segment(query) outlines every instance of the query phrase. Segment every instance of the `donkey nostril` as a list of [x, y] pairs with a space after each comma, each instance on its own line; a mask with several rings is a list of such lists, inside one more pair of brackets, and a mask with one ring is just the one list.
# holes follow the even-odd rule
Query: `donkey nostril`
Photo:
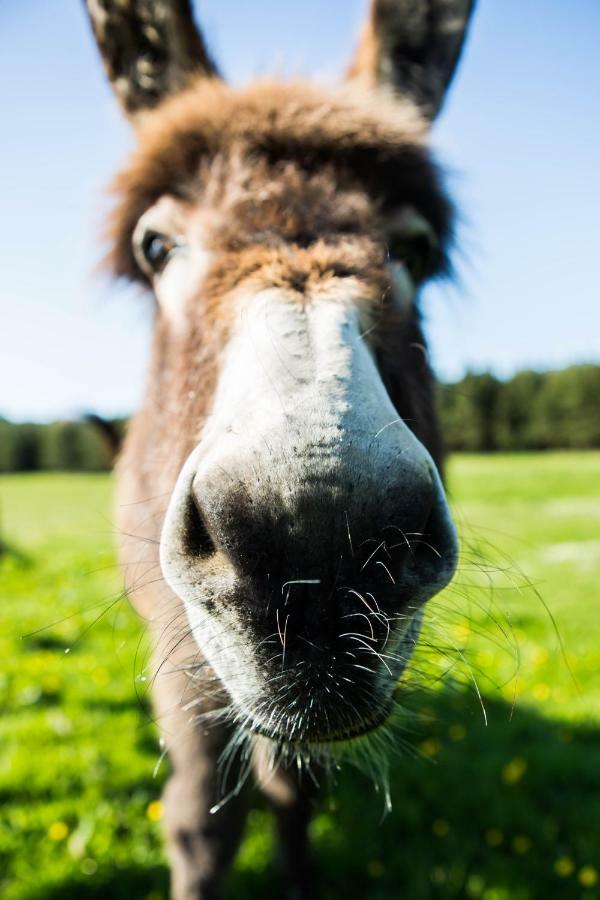
[[186, 502], [184, 515], [183, 532], [184, 545], [186, 553], [193, 557], [211, 555], [216, 552], [216, 547], [211, 537], [201, 511], [198, 506], [195, 496], [191, 494]]
[[456, 533], [448, 512], [445, 502], [438, 498], [430, 514], [422, 533], [416, 539], [416, 549], [414, 560], [418, 567], [423, 582], [431, 581], [438, 591], [449, 582], [455, 571], [458, 551]]

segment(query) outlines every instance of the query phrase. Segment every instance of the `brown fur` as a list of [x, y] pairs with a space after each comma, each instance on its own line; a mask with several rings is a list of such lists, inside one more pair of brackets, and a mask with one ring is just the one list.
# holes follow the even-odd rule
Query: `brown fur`
[[[385, 209], [401, 203], [412, 203], [433, 223], [444, 248], [450, 235], [450, 206], [440, 186], [436, 168], [424, 146], [425, 125], [410, 105], [366, 104], [370, 98], [298, 85], [260, 84], [237, 94], [218, 82], [203, 79], [147, 116], [139, 133], [140, 144], [129, 165], [114, 182], [119, 201], [112, 222], [113, 251], [111, 261], [116, 274], [145, 282], [131, 251], [132, 232], [141, 214], [165, 192], [181, 196], [197, 211], [204, 246], [215, 253], [215, 260], [190, 315], [190, 327], [180, 347], [159, 315], [144, 416], [139, 416], [128, 445], [137, 461], [147, 458], [134, 438], [138, 428], [152, 428], [151, 446], [158, 446], [177, 471], [191, 446], [183, 445], [173, 454], [168, 436], [160, 437], [161, 408], [181, 422], [191, 423], [190, 443], [200, 429], [217, 375], [219, 351], [227, 339], [231, 290], [242, 287], [288, 286], [303, 296], [308, 286], [341, 277], [359, 278], [366, 294], [376, 306], [390, 289], [385, 256]], [[402, 352], [406, 323], [393, 324], [397, 315], [390, 305], [381, 304], [373, 339], [384, 334], [386, 347], [381, 356], [411, 372], [417, 362], [417, 384], [427, 381], [427, 369], [420, 346], [424, 343], [417, 321], [411, 326], [414, 349]], [[393, 399], [404, 408], [407, 403], [396, 388]], [[203, 391], [193, 381], [202, 371]], [[409, 415], [418, 432], [420, 416]]]
[[[187, 718], [178, 711], [203, 685], [191, 685], [176, 669], [197, 657], [197, 647], [180, 633], [184, 616], [180, 601], [157, 579], [157, 545], [163, 513], [176, 478], [208, 414], [231, 321], [233, 298], [244, 288], [249, 295], [271, 285], [292, 290], [301, 303], [309, 291], [345, 280], [360, 285], [372, 327], [369, 337], [379, 357], [382, 375], [397, 409], [441, 465], [441, 451], [432, 403], [431, 376], [422, 348], [424, 344], [416, 308], [410, 316], [400, 315], [389, 300], [391, 288], [385, 252], [386, 215], [399, 203], [412, 202], [432, 223], [444, 248], [450, 233], [450, 209], [423, 141], [424, 127], [412, 108], [374, 110], [344, 94], [294, 86], [261, 85], [238, 95], [215, 83], [200, 82], [147, 118], [140, 133], [140, 147], [128, 168], [118, 178], [119, 203], [113, 221], [113, 264], [118, 274], [144, 281], [131, 252], [131, 235], [138, 218], [164, 191], [182, 197], [204, 246], [213, 254], [213, 264], [187, 309], [187, 326], [176, 335], [159, 310], [146, 398], [132, 425], [119, 466], [121, 478], [119, 520], [124, 534], [122, 556], [127, 562], [127, 579], [139, 612], [153, 620], [156, 667], [162, 674], [156, 681], [155, 706], [169, 743], [175, 774], [168, 794], [170, 839], [175, 867], [175, 897], [208, 897], [207, 887], [179, 886], [176, 880], [206, 871], [199, 834], [205, 806], [189, 808], [172, 799], [197, 769], [200, 759], [210, 758], [212, 744], [188, 729]], [[284, 840], [300, 841], [305, 832], [307, 784], [300, 793], [284, 770], [268, 786], [277, 795], [281, 783], [293, 799], [285, 803], [273, 798]], [[311, 868], [305, 853], [291, 851], [287, 859], [291, 879], [298, 884], [310, 881]], [[220, 814], [224, 829], [235, 846], [233, 825], [241, 816], [227, 808]], [[214, 803], [216, 786], [199, 786], [197, 790]], [[196, 847], [194, 864], [186, 855], [187, 846]], [[178, 839], [182, 830], [194, 836]]]
[[[206, 416], [218, 370], [219, 355], [228, 335], [232, 291], [243, 287], [255, 291], [268, 286], [288, 287], [303, 298], [307, 289], [340, 278], [359, 279], [366, 300], [370, 297], [378, 324], [370, 338], [382, 342], [381, 359], [390, 360], [383, 373], [395, 403], [405, 411], [420, 437], [422, 417], [432, 432], [433, 412], [417, 416], [407, 399], [412, 391], [399, 389], [398, 367], [416, 383], [418, 394], [430, 379], [421, 348], [424, 343], [416, 317], [408, 327], [385, 299], [390, 290], [385, 253], [385, 212], [397, 203], [412, 203], [433, 223], [444, 249], [450, 234], [450, 206], [439, 184], [437, 170], [423, 144], [424, 125], [410, 105], [367, 109], [365, 98], [298, 85], [260, 84], [237, 95], [217, 82], [203, 80], [147, 117], [140, 134], [140, 145], [131, 162], [114, 183], [120, 199], [112, 223], [113, 251], [111, 260], [115, 273], [145, 282], [132, 254], [131, 235], [140, 215], [166, 191], [185, 198], [199, 223], [204, 247], [214, 252], [214, 261], [194, 306], [189, 308], [189, 326], [183, 338], [174, 337], [159, 313], [145, 411], [134, 424], [125, 459], [147, 460], [136, 431], [153, 430], [145, 440], [172, 461], [176, 474]], [[173, 420], [189, 425], [189, 441], [160, 434], [161, 420], [166, 413], [169, 430]], [[432, 437], [428, 442], [439, 459], [438, 441]], [[194, 381], [202, 372], [202, 391]], [[179, 441], [176, 454], [170, 446], [173, 439]]]
[[[167, 586], [160, 573], [158, 547], [163, 519], [176, 479], [208, 416], [236, 304], [265, 288], [278, 287], [301, 304], [313, 293], [348, 287], [361, 296], [366, 335], [395, 408], [441, 466], [442, 455], [433, 402], [432, 380], [416, 303], [409, 311], [394, 306], [387, 249], [395, 213], [410, 205], [431, 225], [440, 246], [426, 274], [444, 272], [452, 233], [452, 209], [427, 146], [428, 116], [437, 110], [462, 46], [458, 31], [447, 32], [447, 25], [457, 13], [468, 19], [470, 0], [373, 0], [371, 18], [346, 87], [331, 90], [303, 83], [259, 83], [235, 92], [219, 81], [203, 40], [193, 28], [189, 1], [88, 0], [87, 6], [106, 67], [123, 107], [134, 116], [138, 148], [113, 185], [116, 203], [110, 226], [110, 265], [115, 274], [150, 287], [135, 258], [131, 239], [139, 219], [163, 194], [178, 199], [186, 226], [212, 259], [203, 280], [189, 286], [182, 327], [175, 328], [159, 307], [144, 404], [133, 420], [119, 464], [118, 522], [122, 533], [121, 552], [129, 592], [139, 613], [148, 619], [153, 638], [154, 706], [173, 769], [165, 794], [167, 836], [172, 864], [173, 900], [206, 900], [216, 898], [241, 834], [245, 806], [242, 794], [213, 816], [209, 811], [218, 798], [217, 760], [230, 735], [225, 725], [207, 730], [189, 719], [188, 704], [205, 711], [219, 704], [220, 685], [205, 666], [189, 630], [182, 602]], [[307, 839], [312, 788], [282, 767], [262, 787], [276, 810], [288, 887], [295, 898], [316, 896]], [[259, 776], [265, 765], [258, 740], [255, 763]], [[382, 84], [397, 93], [384, 95]]]
[[[410, 102], [392, 104], [373, 94], [319, 89], [310, 85], [262, 83], [237, 93], [217, 81], [201, 79], [185, 91], [162, 104], [158, 110], [147, 114], [138, 131], [139, 145], [128, 166], [115, 181], [114, 190], [121, 199], [113, 221], [114, 250], [113, 265], [117, 275], [140, 277], [131, 250], [131, 233], [142, 213], [165, 192], [186, 198], [202, 192], [202, 173], [214, 174], [207, 162], [219, 160], [224, 174], [217, 182], [224, 185], [231, 174], [230, 160], [296, 162], [305, 173], [316, 172], [322, 175], [324, 166], [333, 165], [338, 177], [357, 177], [375, 200], [391, 208], [401, 203], [412, 203], [446, 239], [449, 225], [448, 203], [438, 186], [438, 174], [425, 145], [426, 125]], [[318, 227], [313, 206], [305, 205], [300, 215], [309, 216], [313, 230]], [[271, 170], [271, 182], [279, 178], [280, 170]], [[350, 222], [354, 210], [347, 210]], [[246, 185], [256, 183], [251, 176]]]

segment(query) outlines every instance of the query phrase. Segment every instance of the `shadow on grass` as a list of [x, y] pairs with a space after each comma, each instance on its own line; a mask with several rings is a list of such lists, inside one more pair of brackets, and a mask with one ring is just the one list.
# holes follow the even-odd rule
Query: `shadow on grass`
[[156, 900], [160, 897], [167, 899], [168, 893], [168, 871], [166, 867], [157, 865], [131, 866], [124, 868], [99, 870], [92, 875], [80, 875], [67, 882], [48, 887], [30, 896], [36, 900], [78, 900], [82, 898], [89, 900], [142, 900], [147, 897]]
[[[599, 865], [600, 805], [600, 733], [597, 729], [569, 728], [543, 718], [529, 708], [517, 708], [500, 701], [486, 701], [487, 727], [480, 709], [470, 696], [446, 691], [435, 697], [422, 697], [417, 705], [431, 716], [417, 745], [430, 759], [399, 759], [395, 765], [392, 781], [393, 813], [381, 822], [382, 805], [369, 796], [367, 786], [355, 777], [343, 776], [336, 798], [338, 813], [315, 823], [322, 829], [318, 842], [325, 898], [407, 898], [413, 900], [454, 897], [483, 897], [487, 900], [598, 897], [596, 889], [584, 893], [576, 878], [582, 867]], [[561, 878], [554, 869], [558, 859], [570, 859], [574, 870]], [[563, 862], [563, 872], [572, 867]]]
[[[146, 725], [152, 722], [152, 713], [150, 701], [147, 694], [133, 694], [123, 697], [91, 697], [86, 700], [86, 705], [88, 708], [110, 713], [134, 711], [139, 713], [140, 725]], [[156, 745], [156, 739], [153, 744]]]
[[[452, 897], [480, 897], [484, 900], [538, 900], [600, 897], [592, 867], [599, 868], [600, 800], [600, 732], [596, 729], [569, 727], [545, 719], [524, 706], [512, 712], [510, 704], [495, 700], [486, 701], [488, 725], [484, 724], [481, 709], [467, 693], [447, 689], [438, 694], [412, 695], [412, 707], [424, 715], [411, 739], [426, 758], [405, 755], [394, 761], [392, 781], [393, 812], [383, 818], [383, 800], [360, 774], [344, 771], [337, 787], [324, 801], [312, 825], [324, 900], [400, 900], [431, 900]], [[81, 876], [31, 896], [38, 900], [81, 898], [167, 898], [165, 868], [148, 865]], [[263, 817], [251, 821], [247, 841], [226, 893], [228, 900], [251, 900], [284, 896], [274, 868]]]
[[32, 568], [34, 561], [33, 556], [11, 543], [6, 541], [0, 537], [0, 560], [7, 564], [13, 565], [19, 569], [25, 569]]
[[23, 648], [25, 652], [51, 651], [60, 652], [71, 652], [73, 640], [68, 640], [64, 637], [50, 631], [44, 631], [28, 635], [23, 638]]

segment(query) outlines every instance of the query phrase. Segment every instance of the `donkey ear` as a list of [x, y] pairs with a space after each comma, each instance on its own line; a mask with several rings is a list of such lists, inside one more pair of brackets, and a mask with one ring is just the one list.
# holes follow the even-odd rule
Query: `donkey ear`
[[348, 73], [349, 77], [369, 86], [377, 86], [390, 89], [398, 95], [408, 95], [417, 103], [428, 118], [432, 121], [439, 111], [459, 60], [471, 14], [476, 0], [371, 0], [370, 16], [361, 38], [357, 53]]
[[131, 116], [155, 106], [163, 99], [181, 89], [193, 74], [203, 74], [210, 77], [218, 74], [201, 35], [194, 24], [190, 0], [84, 0], [106, 71], [121, 104], [127, 114]]

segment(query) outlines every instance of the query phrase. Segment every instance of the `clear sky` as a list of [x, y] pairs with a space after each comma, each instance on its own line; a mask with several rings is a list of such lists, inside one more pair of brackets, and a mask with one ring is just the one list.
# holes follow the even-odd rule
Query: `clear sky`
[[[462, 210], [460, 287], [431, 287], [423, 297], [433, 358], [440, 377], [456, 378], [468, 367], [506, 375], [523, 366], [556, 367], [575, 361], [600, 360], [600, 3], [596, 0], [480, 0], [466, 52], [449, 101], [434, 131], [434, 141]], [[107, 87], [80, 3], [73, 0], [21, 0], [0, 3], [0, 243], [2, 322], [0, 330], [0, 413], [16, 419], [46, 419], [92, 409], [108, 414], [131, 412], [140, 396], [150, 329], [147, 304], [133, 292], [115, 288], [93, 272], [101, 254], [102, 188], [132, 144], [130, 134]], [[206, 34], [227, 76], [235, 82], [274, 72], [334, 78], [347, 62], [365, 7], [364, 0], [205, 0], [196, 6]]]

